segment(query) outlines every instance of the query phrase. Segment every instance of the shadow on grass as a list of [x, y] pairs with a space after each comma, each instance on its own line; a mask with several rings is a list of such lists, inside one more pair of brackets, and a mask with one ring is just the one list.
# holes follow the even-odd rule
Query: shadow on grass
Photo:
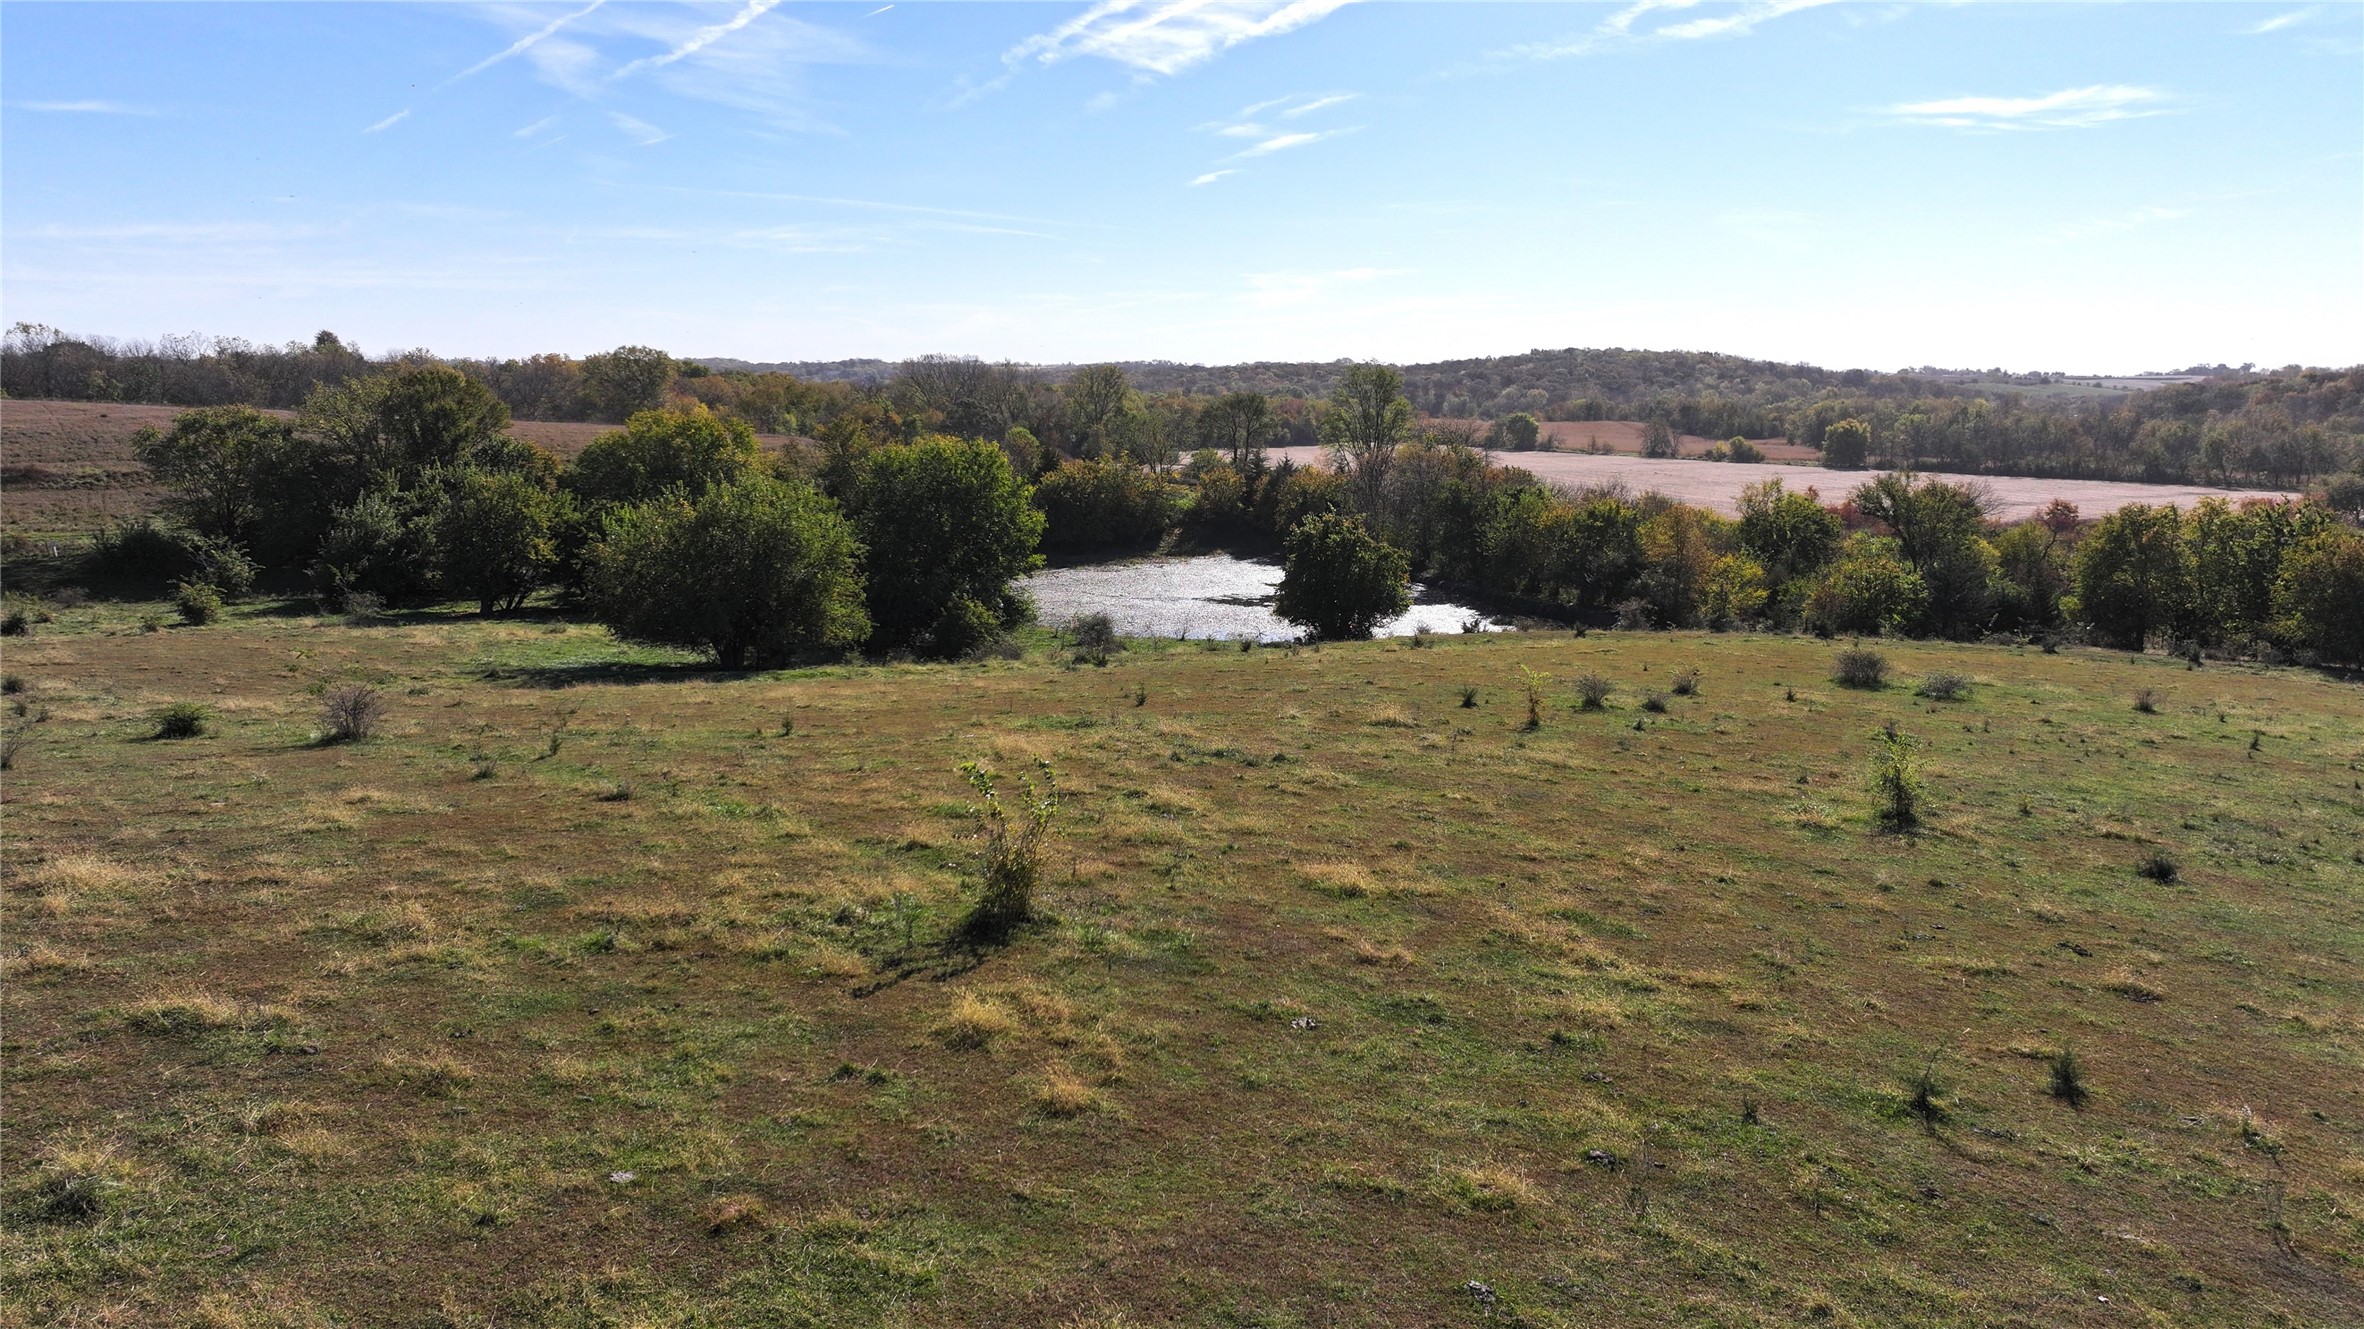
[[555, 690], [590, 684], [628, 685], [741, 680], [776, 671], [751, 669], [727, 670], [703, 661], [653, 662], [596, 660], [535, 665], [491, 665], [476, 674], [482, 681]]
[[1011, 946], [1027, 932], [1046, 925], [1050, 920], [1038, 916], [1026, 922], [1000, 924], [971, 917], [958, 924], [950, 935], [935, 943], [906, 949], [880, 959], [880, 972], [851, 989], [851, 995], [860, 998], [877, 994], [916, 978], [940, 983], [972, 973], [983, 966], [992, 955]]

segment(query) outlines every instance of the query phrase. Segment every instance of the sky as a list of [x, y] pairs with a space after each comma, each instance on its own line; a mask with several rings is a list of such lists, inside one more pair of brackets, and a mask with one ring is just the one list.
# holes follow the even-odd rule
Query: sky
[[329, 328], [368, 349], [511, 356], [638, 345], [763, 361], [958, 354], [1033, 362], [1377, 359], [1405, 363], [1573, 346], [1706, 350], [1839, 367], [1941, 366], [2120, 374], [2204, 364], [2364, 363], [2364, 4], [1827, 3], [1816, 0], [1630, 0], [1626, 4], [1351, 3], [1346, 0], [1104, 0], [1100, 3], [807, 3], [65, 4], [0, 5], [0, 318], [122, 338], [193, 332], [279, 343]]

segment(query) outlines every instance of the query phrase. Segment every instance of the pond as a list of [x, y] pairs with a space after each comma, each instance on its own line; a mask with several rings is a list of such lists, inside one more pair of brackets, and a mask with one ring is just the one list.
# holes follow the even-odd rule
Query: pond
[[[1081, 615], [1108, 614], [1120, 635], [1283, 642], [1299, 639], [1302, 631], [1276, 617], [1269, 606], [1282, 574], [1278, 561], [1242, 559], [1225, 553], [1190, 557], [1149, 559], [1052, 569], [1024, 579], [1021, 585], [1035, 600], [1041, 622], [1058, 627]], [[1422, 629], [1432, 633], [1461, 633], [1473, 622], [1481, 632], [1510, 630], [1474, 608], [1430, 598], [1414, 583], [1414, 606], [1406, 613], [1380, 627], [1378, 636], [1406, 636]]]

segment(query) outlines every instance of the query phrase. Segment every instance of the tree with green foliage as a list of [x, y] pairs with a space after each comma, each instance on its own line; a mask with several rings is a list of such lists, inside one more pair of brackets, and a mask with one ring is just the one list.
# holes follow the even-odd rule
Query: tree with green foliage
[[1823, 432], [1821, 465], [1830, 469], [1863, 469], [1868, 463], [1872, 445], [1872, 431], [1869, 425], [1858, 419], [1848, 418], [1829, 425]]
[[1893, 633], [1920, 619], [1926, 610], [1929, 589], [1902, 554], [1894, 538], [1859, 535], [1849, 540], [1815, 583], [1806, 599], [1804, 615], [1809, 626], [1825, 635]]
[[778, 667], [803, 653], [857, 646], [869, 633], [858, 543], [836, 504], [808, 485], [752, 474], [691, 498], [677, 491], [651, 504], [618, 508], [607, 516], [605, 537], [593, 552], [591, 600], [596, 616], [622, 638], [707, 650], [724, 669]]
[[1274, 600], [1275, 615], [1326, 640], [1366, 639], [1378, 625], [1403, 612], [1409, 605], [1409, 557], [1371, 535], [1359, 517], [1333, 513], [1308, 517], [1291, 531], [1285, 545], [1284, 573]]
[[164, 506], [171, 515], [201, 534], [236, 541], [252, 540], [263, 508], [272, 500], [264, 489], [282, 455], [293, 445], [289, 423], [246, 405], [199, 408], [178, 413], [169, 432], [146, 427], [133, 436], [134, 455], [168, 491]]
[[1123, 368], [1113, 363], [1081, 367], [1059, 388], [1065, 412], [1071, 452], [1081, 457], [1098, 458], [1120, 450], [1123, 419], [1137, 401]]
[[752, 428], [742, 420], [715, 414], [700, 403], [681, 409], [653, 409], [635, 413], [621, 429], [598, 436], [577, 459], [568, 476], [568, 486], [590, 504], [639, 504], [673, 491], [694, 498], [713, 486], [732, 483], [755, 471], [761, 456]]
[[340, 609], [356, 594], [394, 602], [417, 599], [431, 588], [434, 563], [435, 494], [430, 490], [380, 487], [370, 489], [333, 512], [309, 572], [323, 600]]
[[2333, 515], [2319, 505], [2253, 500], [2235, 507], [2219, 497], [2200, 500], [2185, 516], [2185, 539], [2192, 552], [2193, 627], [2198, 636], [2211, 643], [2254, 641], [2267, 636], [2274, 615], [2273, 598], [2277, 578], [2287, 553], [2313, 535], [2336, 524]]
[[2273, 594], [2274, 632], [2286, 645], [2318, 653], [2326, 663], [2364, 666], [2364, 534], [2345, 528], [2328, 528], [2308, 537], [2288, 552], [2276, 579]]
[[1282, 424], [1265, 394], [1252, 391], [1235, 391], [1221, 396], [1202, 409], [1197, 420], [1199, 436], [1203, 444], [1227, 455], [1232, 470], [1252, 485], [1266, 469], [1266, 446], [1281, 432]]
[[1541, 439], [1541, 427], [1535, 416], [1526, 412], [1515, 412], [1503, 417], [1494, 428], [1493, 446], [1499, 449], [1513, 451], [1532, 451], [1538, 447]]
[[1653, 459], [1673, 459], [1679, 455], [1679, 444], [1675, 433], [1664, 420], [1653, 418], [1646, 423], [1641, 451], [1643, 457]]
[[1122, 458], [1065, 462], [1044, 475], [1034, 487], [1033, 502], [1046, 516], [1043, 542], [1047, 547], [1073, 549], [1134, 548], [1156, 544], [1172, 525], [1179, 502], [1179, 491], [1153, 471]]
[[1341, 375], [1321, 424], [1322, 437], [1352, 478], [1365, 511], [1373, 511], [1397, 447], [1409, 436], [1415, 412], [1404, 394], [1402, 374], [1390, 366], [1374, 363], [1349, 366]]
[[1813, 493], [1787, 491], [1779, 478], [1772, 478], [1745, 487], [1739, 498], [1738, 538], [1742, 547], [1759, 565], [1774, 588], [1818, 572], [1835, 556], [1846, 532], [1837, 514], [1824, 507]]
[[958, 658], [993, 634], [1023, 621], [1029, 605], [1012, 585], [1013, 579], [1041, 565], [1036, 551], [1046, 520], [1031, 501], [1031, 489], [1013, 472], [1004, 453], [992, 443], [938, 438], [874, 450], [868, 455], [849, 510], [867, 552], [868, 598], [875, 650], [907, 649], [938, 658]]
[[2009, 526], [1992, 541], [1996, 557], [1995, 597], [1999, 626], [2022, 629], [2049, 626], [2060, 621], [2062, 601], [2071, 587], [2070, 570], [2061, 534], [2040, 520], [2029, 520]]
[[509, 409], [486, 386], [449, 366], [435, 363], [403, 364], [387, 372], [314, 393], [299, 415], [297, 432], [334, 455], [350, 473], [352, 490], [385, 485], [408, 490], [429, 470], [463, 463], [478, 449], [493, 446], [510, 427]]
[[2077, 614], [2109, 643], [2139, 651], [2152, 633], [2183, 630], [2193, 617], [2194, 561], [2184, 535], [2184, 521], [2172, 504], [2125, 506], [2096, 523], [2080, 544], [2076, 558]]
[[461, 468], [444, 478], [442, 500], [435, 517], [434, 541], [438, 578], [446, 588], [474, 596], [482, 614], [516, 610], [547, 576], [556, 558], [553, 530], [559, 499], [552, 490], [520, 472]]
[[643, 346], [623, 346], [609, 352], [585, 357], [581, 365], [579, 393], [598, 419], [621, 423], [641, 412], [660, 408], [678, 371], [677, 363], [666, 352]]

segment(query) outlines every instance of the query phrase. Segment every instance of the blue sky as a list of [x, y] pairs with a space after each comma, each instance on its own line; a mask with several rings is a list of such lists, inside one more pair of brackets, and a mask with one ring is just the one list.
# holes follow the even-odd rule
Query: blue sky
[[451, 354], [585, 353], [628, 342], [761, 360], [964, 353], [1029, 360], [1433, 359], [1575, 345], [1717, 350], [1838, 366], [1961, 365], [2127, 372], [2205, 362], [2364, 362], [2364, 6], [2349, 4], [1850, 4], [1757, 0], [1582, 5], [1233, 0], [1083, 4], [572, 3], [554, 4], [25, 4], [0, 9], [0, 315], [118, 337], [191, 330], [281, 341], [330, 327], [373, 351], [418, 345]]

